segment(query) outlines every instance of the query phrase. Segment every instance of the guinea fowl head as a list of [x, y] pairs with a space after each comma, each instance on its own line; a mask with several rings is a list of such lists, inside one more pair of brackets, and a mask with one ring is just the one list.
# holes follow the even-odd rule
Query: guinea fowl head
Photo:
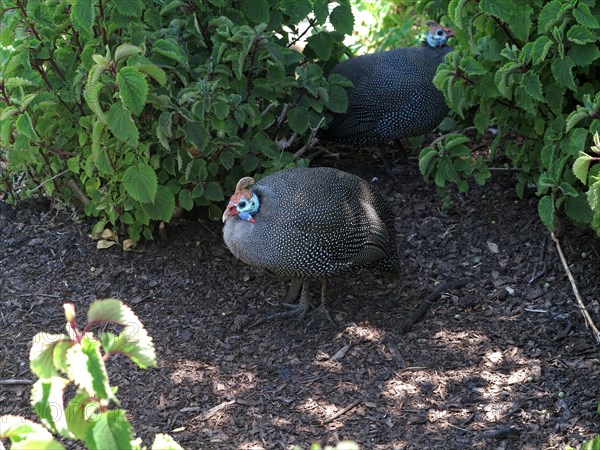
[[454, 32], [453, 29], [441, 26], [436, 22], [432, 20], [428, 20], [426, 24], [429, 28], [426, 38], [427, 44], [432, 47], [441, 47], [446, 44], [446, 43], [450, 37], [454, 36]]
[[244, 177], [238, 181], [235, 192], [232, 196], [222, 216], [222, 221], [224, 222], [229, 218], [237, 216], [240, 219], [253, 223], [255, 223], [253, 216], [259, 210], [259, 200], [256, 194], [249, 190], [249, 187], [255, 184], [255, 180], [251, 177]]

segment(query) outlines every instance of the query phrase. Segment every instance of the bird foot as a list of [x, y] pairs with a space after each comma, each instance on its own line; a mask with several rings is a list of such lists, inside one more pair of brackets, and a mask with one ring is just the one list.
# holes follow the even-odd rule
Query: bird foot
[[282, 303], [282, 306], [289, 309], [289, 311], [283, 311], [278, 313], [274, 313], [268, 316], [267, 319], [272, 320], [286, 318], [295, 317], [297, 322], [301, 322], [305, 318], [311, 307], [310, 305], [301, 304], [296, 304]]
[[318, 318], [322, 324], [326, 320], [335, 327], [336, 323], [327, 307], [321, 302], [317, 308], [310, 312], [309, 311], [310, 320], [305, 324], [304, 329], [305, 334], [309, 328]]

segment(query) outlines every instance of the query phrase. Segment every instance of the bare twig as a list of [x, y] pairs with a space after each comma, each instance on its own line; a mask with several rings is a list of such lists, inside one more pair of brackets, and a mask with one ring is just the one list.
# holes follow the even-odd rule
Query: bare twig
[[34, 383], [34, 380], [28, 379], [7, 379], [5, 380], [0, 380], [0, 385], [30, 385]]
[[73, 196], [77, 198], [84, 206], [90, 201], [86, 194], [78, 187], [74, 181], [75, 180], [69, 180], [67, 183], [69, 187], [72, 190]]
[[573, 292], [576, 298], [579, 307], [581, 311], [587, 326], [592, 329], [594, 337], [599, 344], [600, 342], [600, 334], [584, 304], [580, 295], [574, 278], [570, 270], [559, 241], [553, 232], [551, 232], [551, 237], [554, 242], [559, 253], [560, 258], [564, 269], [571, 284]]
[[311, 128], [311, 132], [309, 136], [305, 145], [297, 151], [293, 155], [294, 160], [298, 159], [301, 156], [307, 151], [314, 146], [314, 144], [319, 141], [316, 139], [316, 135], [322, 124], [325, 118], [323, 117], [315, 128]]
[[330, 417], [324, 420], [323, 423], [324, 424], [330, 423], [339, 417], [351, 410], [362, 402], [362, 398], [354, 401], [350, 404]]
[[229, 401], [225, 401], [207, 410], [195, 417], [186, 423], [198, 420], [203, 421], [209, 419], [217, 413], [225, 409], [236, 402], [234, 399]]
[[67, 169], [60, 173], [55, 175], [52, 177], [46, 180], [37, 186], [38, 187], [33, 188], [31, 192], [34, 192], [42, 187], [47, 183], [63, 175], [68, 172], [70, 171]]

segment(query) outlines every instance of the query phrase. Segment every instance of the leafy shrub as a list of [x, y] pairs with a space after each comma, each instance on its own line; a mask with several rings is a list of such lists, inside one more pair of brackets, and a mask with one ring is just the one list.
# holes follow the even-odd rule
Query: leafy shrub
[[[562, 209], [575, 224], [590, 226], [600, 234], [600, 184], [596, 184], [600, 173], [600, 165], [594, 164], [596, 157], [585, 156], [593, 134], [600, 129], [600, 82], [595, 75], [600, 67], [600, 3], [596, 0], [542, 0], [525, 4], [508, 0], [452, 0], [443, 2], [455, 29], [454, 51], [438, 69], [435, 84], [445, 95], [448, 103], [457, 114], [481, 133], [490, 127], [498, 130], [490, 148], [489, 159], [493, 160], [500, 150], [519, 171], [516, 190], [521, 197], [528, 183], [535, 183], [540, 200], [538, 210], [543, 223], [551, 230], [555, 228], [555, 212]], [[472, 175], [479, 184], [490, 176], [482, 156], [472, 155], [459, 145], [454, 135], [438, 146], [423, 149], [420, 156], [420, 166], [424, 175], [433, 177], [440, 188], [444, 188], [446, 182], [455, 182], [462, 191], [468, 188], [467, 178]]]
[[[132, 239], [151, 238], [153, 221], [170, 221], [177, 205], [187, 211], [196, 205], [207, 207], [211, 218], [219, 218], [224, 191], [232, 191], [238, 178], [249, 173], [274, 171], [293, 165], [307, 165], [305, 160], [296, 161], [291, 149], [305, 143], [302, 137], [321, 124], [325, 109], [340, 112], [347, 108], [346, 81], [340, 77], [324, 78], [322, 66], [306, 62], [318, 58], [321, 65], [334, 63], [343, 46], [343, 36], [352, 32], [353, 18], [348, 0], [340, 0], [330, 9], [328, 0], [259, 0], [163, 1], [143, 0], [44, 2], [20, 0], [5, 0], [3, 12], [6, 24], [0, 35], [0, 44], [14, 47], [7, 64], [0, 69], [0, 157], [8, 166], [0, 181], [0, 190], [7, 191], [12, 201], [41, 188], [68, 203], [74, 196], [85, 205], [85, 214], [98, 218], [95, 234], [110, 224], [120, 226]], [[303, 54], [292, 48], [299, 39], [308, 37]], [[327, 20], [333, 25], [334, 31], [324, 28]]]
[[[0, 439], [11, 439], [14, 449], [40, 449], [57, 450], [65, 448], [52, 435], [57, 435], [67, 439], [84, 442], [88, 448], [142, 449], [141, 440], [132, 438], [132, 431], [124, 410], [109, 408], [119, 404], [116, 394], [117, 388], [110, 385], [105, 363], [110, 357], [117, 354], [126, 355], [141, 368], [156, 367], [156, 357], [152, 340], [135, 314], [118, 299], [107, 299], [94, 302], [88, 310], [87, 325], [80, 331], [77, 326], [74, 305], [64, 304], [67, 334], [38, 333], [34, 338], [30, 354], [30, 366], [33, 373], [39, 378], [33, 386], [31, 394], [31, 402], [43, 426], [17, 416], [0, 416]], [[169, 435], [160, 434], [155, 437], [152, 449], [182, 449]], [[103, 324], [113, 324], [123, 326], [123, 330], [117, 335], [110, 332], [102, 332], [98, 338], [91, 332], [92, 328]], [[77, 392], [65, 406], [65, 391], [69, 385], [76, 386]]]

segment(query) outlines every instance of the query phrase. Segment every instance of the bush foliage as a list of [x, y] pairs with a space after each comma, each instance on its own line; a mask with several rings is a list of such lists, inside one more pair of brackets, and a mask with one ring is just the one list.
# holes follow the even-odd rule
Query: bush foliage
[[[132, 239], [151, 238], [154, 221], [170, 221], [177, 206], [189, 211], [194, 205], [206, 206], [212, 219], [220, 217], [218, 202], [224, 201], [224, 191], [232, 191], [238, 178], [249, 173], [274, 171], [291, 165], [306, 165], [306, 161], [296, 160], [290, 150], [305, 143], [302, 137], [320, 125], [325, 110], [344, 111], [348, 104], [342, 77], [324, 78], [322, 65], [333, 64], [342, 47], [344, 35], [352, 32], [353, 18], [348, 0], [340, 0], [331, 5], [328, 0], [248, 0], [240, 3], [228, 0], [158, 2], [150, 0], [74, 0], [70, 2], [5, 0], [2, 7], [4, 27], [0, 35], [0, 45], [13, 46], [7, 61], [0, 70], [0, 159], [7, 163], [0, 186], [13, 201], [41, 188], [68, 203], [74, 196], [85, 204], [85, 214], [98, 218], [94, 233], [111, 225], [121, 227]], [[301, 37], [308, 41], [302, 54], [292, 47]]]
[[[74, 304], [64, 304], [67, 334], [38, 333], [34, 336], [30, 354], [30, 366], [33, 373], [39, 378], [33, 386], [31, 393], [31, 403], [42, 425], [18, 416], [0, 416], [0, 439], [11, 439], [13, 449], [31, 449], [64, 450], [64, 446], [54, 436], [59, 436], [65, 439], [83, 442], [87, 448], [144, 449], [140, 439], [134, 439], [132, 430], [123, 410], [113, 408], [120, 404], [116, 396], [117, 388], [110, 385], [105, 363], [112, 356], [118, 354], [127, 356], [141, 368], [156, 367], [156, 355], [152, 340], [133, 311], [118, 299], [97, 300], [89, 307], [86, 326], [80, 330], [77, 325]], [[169, 435], [157, 434], [151, 449], [172, 450], [182, 449]], [[97, 338], [91, 330], [101, 325], [118, 325], [124, 328], [120, 333], [102, 332]], [[65, 405], [66, 389], [72, 384], [78, 389]]]
[[[444, 93], [449, 104], [455, 112], [482, 133], [491, 127], [498, 131], [490, 147], [490, 160], [494, 159], [500, 149], [514, 167], [519, 169], [517, 191], [521, 197], [527, 185], [535, 182], [540, 199], [538, 211], [542, 221], [552, 231], [555, 226], [555, 212], [561, 210], [576, 224], [590, 226], [600, 234], [600, 165], [594, 164], [599, 156], [598, 145], [590, 152], [592, 136], [600, 129], [600, 80], [595, 76], [600, 68], [600, 2], [596, 0], [537, 0], [526, 4], [507, 0], [452, 0], [443, 2], [456, 33], [453, 44], [455, 48], [438, 70], [434, 83]], [[420, 167], [424, 176], [432, 176], [439, 187], [444, 188], [447, 182], [456, 183], [461, 191], [468, 189], [467, 179], [472, 176], [480, 185], [490, 176], [486, 163], [464, 145], [464, 138], [453, 135], [434, 146], [423, 149], [420, 156]]]

